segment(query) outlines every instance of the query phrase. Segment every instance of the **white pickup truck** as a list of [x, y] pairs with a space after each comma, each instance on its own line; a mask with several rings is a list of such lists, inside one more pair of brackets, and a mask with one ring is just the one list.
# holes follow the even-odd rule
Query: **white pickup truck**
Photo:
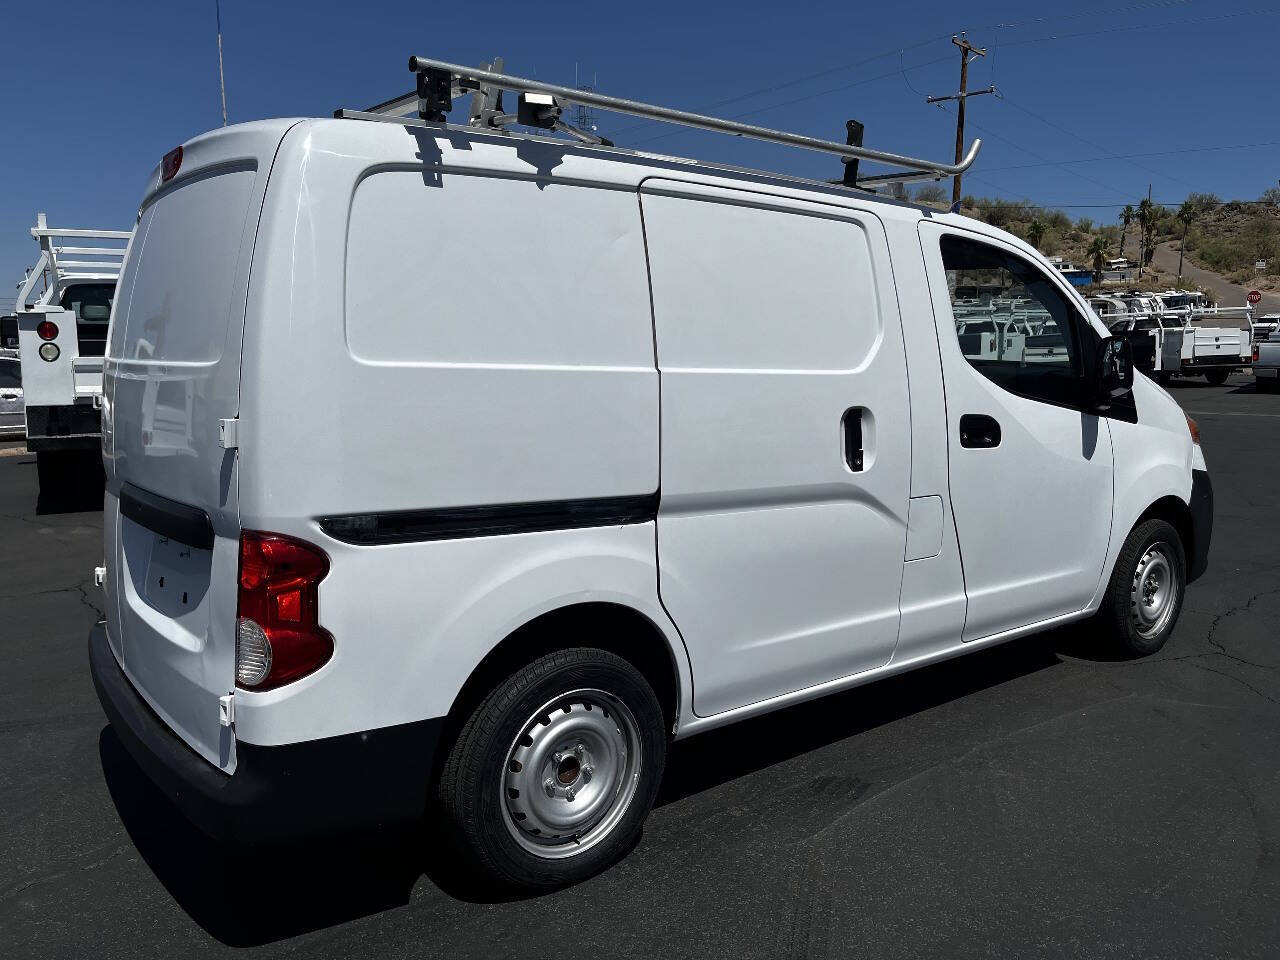
[[1273, 393], [1280, 389], [1280, 333], [1273, 332], [1256, 341], [1252, 348], [1252, 368], [1256, 383], [1256, 392], [1261, 393]]
[[[1221, 385], [1232, 372], [1251, 365], [1252, 330], [1228, 326], [1205, 326], [1183, 316], [1157, 315], [1128, 315], [1111, 321], [1109, 328], [1113, 334], [1125, 336], [1133, 346], [1136, 364], [1164, 384], [1174, 375], [1193, 376], [1203, 374], [1211, 384]], [[1226, 309], [1196, 313], [1196, 321], [1212, 318], [1238, 322], [1249, 320], [1249, 311]]]

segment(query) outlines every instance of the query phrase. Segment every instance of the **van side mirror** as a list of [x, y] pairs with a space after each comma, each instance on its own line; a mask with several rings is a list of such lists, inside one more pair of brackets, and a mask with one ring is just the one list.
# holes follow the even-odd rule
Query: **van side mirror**
[[1102, 340], [1098, 347], [1095, 368], [1095, 389], [1094, 396], [1099, 408], [1106, 409], [1115, 400], [1131, 390], [1134, 378], [1134, 370], [1131, 344], [1127, 339], [1119, 336], [1111, 336]]

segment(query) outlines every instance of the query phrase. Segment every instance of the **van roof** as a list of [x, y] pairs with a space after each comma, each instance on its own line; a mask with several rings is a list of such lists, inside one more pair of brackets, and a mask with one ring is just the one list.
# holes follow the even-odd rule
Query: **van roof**
[[[317, 118], [295, 117], [254, 121], [211, 130], [183, 144], [180, 179], [198, 169], [250, 156], [266, 166], [286, 160], [283, 139], [296, 125], [301, 135], [289, 138], [303, 149], [319, 148], [324, 141], [357, 139], [372, 155], [401, 153], [404, 132], [415, 138], [432, 137], [436, 163], [529, 176], [534, 163], [537, 177], [579, 179], [579, 170], [565, 169], [571, 159], [614, 161], [605, 168], [593, 167], [592, 175], [604, 174], [615, 185], [637, 189], [646, 178], [692, 179], [710, 186], [741, 189], [745, 183], [791, 197], [841, 205], [873, 206], [882, 219], [917, 221], [927, 219], [999, 239], [1042, 261], [1042, 255], [1020, 238], [976, 219], [857, 188], [802, 176], [619, 146], [590, 144], [517, 130], [489, 130], [462, 124], [443, 124], [410, 118]], [[142, 207], [169, 184], [162, 182], [160, 162], [149, 176]], [[478, 155], [477, 145], [511, 148]]]

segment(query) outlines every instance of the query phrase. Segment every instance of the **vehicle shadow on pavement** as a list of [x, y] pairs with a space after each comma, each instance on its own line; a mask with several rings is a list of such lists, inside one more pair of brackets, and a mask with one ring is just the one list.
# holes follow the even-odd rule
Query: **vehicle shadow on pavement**
[[656, 806], [661, 806], [903, 718], [1061, 663], [1055, 652], [1064, 631], [1053, 631], [937, 664], [732, 725], [673, 744]]
[[[467, 876], [452, 852], [426, 840], [422, 829], [406, 827], [256, 851], [233, 851], [210, 839], [189, 823], [136, 765], [109, 726], [99, 737], [99, 753], [108, 789], [125, 828], [144, 861], [185, 912], [209, 934], [228, 946], [260, 946], [408, 904], [414, 886], [423, 875], [449, 897], [471, 903], [496, 903], [517, 899]], [[1055, 651], [1083, 643], [1069, 627], [986, 650], [698, 736], [672, 745], [657, 805], [662, 806], [861, 733], [1062, 663]]]
[[424, 866], [423, 844], [416, 830], [388, 830], [350, 836], [317, 838], [313, 843], [242, 851], [230, 849], [210, 839], [190, 823], [139, 768], [109, 726], [99, 734], [99, 754], [108, 790], [126, 831], [143, 860], [184, 911], [209, 934], [227, 946], [241, 947], [261, 945], [331, 926], [406, 904]]

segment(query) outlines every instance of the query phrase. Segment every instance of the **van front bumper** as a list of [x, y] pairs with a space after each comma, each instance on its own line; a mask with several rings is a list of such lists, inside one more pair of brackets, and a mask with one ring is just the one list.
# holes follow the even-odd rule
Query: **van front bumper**
[[150, 708], [125, 675], [108, 644], [104, 622], [92, 627], [88, 640], [90, 665], [95, 687], [114, 732], [141, 769], [191, 822], [218, 841], [239, 845], [255, 845], [298, 839], [307, 836], [405, 822], [425, 813], [435, 748], [444, 722], [441, 718], [282, 746], [262, 746], [236, 741], [236, 771], [228, 776], [190, 749]]
[[1189, 583], [1200, 577], [1207, 569], [1210, 544], [1212, 535], [1214, 502], [1212, 487], [1208, 471], [1193, 470], [1192, 489], [1188, 505], [1192, 523], [1192, 551], [1188, 558], [1187, 581]]

